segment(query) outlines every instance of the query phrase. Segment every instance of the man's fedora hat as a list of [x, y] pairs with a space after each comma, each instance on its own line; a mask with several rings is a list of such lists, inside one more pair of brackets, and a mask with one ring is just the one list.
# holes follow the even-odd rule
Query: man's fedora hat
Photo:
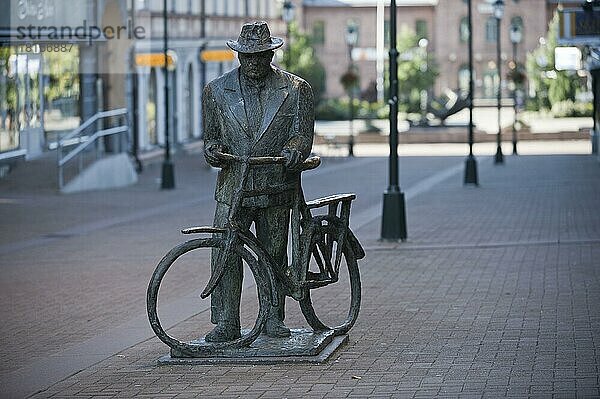
[[227, 44], [231, 49], [240, 53], [256, 53], [276, 49], [282, 46], [284, 42], [283, 39], [276, 37], [272, 37], [268, 26], [266, 22], [261, 21], [259, 22], [248, 23], [243, 25], [240, 35], [237, 41], [232, 40], [228, 40]]

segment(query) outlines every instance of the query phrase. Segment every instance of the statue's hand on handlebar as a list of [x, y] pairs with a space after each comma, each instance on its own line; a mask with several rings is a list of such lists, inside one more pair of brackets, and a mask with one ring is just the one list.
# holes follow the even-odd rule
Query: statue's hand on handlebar
[[220, 167], [224, 164], [223, 160], [218, 157], [216, 153], [221, 153], [225, 152], [225, 148], [219, 144], [211, 144], [205, 148], [204, 153], [206, 161], [213, 167]]
[[297, 168], [302, 161], [302, 154], [300, 151], [293, 149], [286, 149], [282, 150], [281, 155], [282, 156], [286, 159], [285, 166], [290, 169], [294, 169]]

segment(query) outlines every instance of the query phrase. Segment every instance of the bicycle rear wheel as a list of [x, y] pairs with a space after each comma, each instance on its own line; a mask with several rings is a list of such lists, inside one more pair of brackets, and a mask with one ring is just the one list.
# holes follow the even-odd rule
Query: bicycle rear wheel
[[309, 325], [316, 331], [333, 330], [335, 335], [342, 335], [348, 332], [357, 320], [360, 309], [361, 297], [361, 283], [357, 259], [348, 241], [349, 240], [345, 240], [343, 250], [343, 258], [347, 267], [350, 290], [349, 307], [348, 314], [342, 321], [326, 323], [321, 320], [325, 317], [319, 317], [311, 298], [311, 290], [307, 288], [307, 291], [304, 297], [300, 302], [301, 310]]
[[190, 240], [178, 245], [169, 251], [158, 264], [150, 280], [147, 292], [147, 313], [152, 328], [159, 339], [173, 349], [188, 357], [201, 357], [213, 355], [220, 350], [248, 346], [258, 337], [266, 321], [270, 300], [272, 279], [267, 275], [269, 268], [260, 268], [257, 260], [252, 253], [242, 246], [235, 248], [235, 252], [248, 264], [256, 281], [256, 285], [258, 293], [259, 307], [257, 318], [252, 329], [235, 340], [224, 342], [187, 343], [179, 340], [167, 334], [161, 324], [157, 312], [157, 302], [160, 285], [166, 273], [179, 257], [191, 251], [201, 248], [214, 248], [223, 249], [225, 245], [225, 239], [219, 238], [203, 238]]

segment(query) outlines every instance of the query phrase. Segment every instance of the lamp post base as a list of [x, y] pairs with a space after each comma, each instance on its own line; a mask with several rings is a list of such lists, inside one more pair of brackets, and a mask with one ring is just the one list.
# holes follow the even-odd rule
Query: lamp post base
[[502, 146], [498, 145], [494, 160], [495, 165], [496, 164], [500, 164], [504, 163], [504, 158], [501, 147]]
[[350, 157], [354, 157], [354, 143], [353, 136], [351, 135], [349, 136], [348, 149], [348, 156]]
[[478, 182], [477, 161], [473, 155], [469, 155], [465, 162], [464, 185], [471, 184], [478, 186]]
[[403, 192], [392, 190], [387, 190], [384, 193], [381, 238], [384, 240], [398, 240], [405, 241], [407, 237], [405, 202], [405, 198]]
[[175, 189], [174, 167], [171, 161], [164, 161], [162, 165], [161, 189]]

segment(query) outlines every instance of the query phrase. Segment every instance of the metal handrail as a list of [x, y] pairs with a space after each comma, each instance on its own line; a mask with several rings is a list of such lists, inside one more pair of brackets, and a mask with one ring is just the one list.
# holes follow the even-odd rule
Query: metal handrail
[[96, 132], [85, 141], [78, 146], [61, 159], [59, 159], [59, 166], [62, 166], [81, 152], [96, 140], [101, 137], [119, 133], [128, 131], [128, 126], [120, 126], [101, 130]]
[[105, 111], [101, 111], [95, 114], [71, 132], [64, 137], [59, 140], [58, 143], [59, 146], [64, 146], [64, 141], [71, 138], [75, 136], [88, 127], [100, 119], [115, 116], [124, 115], [128, 112], [126, 108], [122, 108], [113, 110]]
[[[64, 185], [64, 165], [80, 154], [79, 171], [83, 168], [83, 160], [81, 157], [82, 152], [91, 145], [97, 142], [99, 138], [128, 132], [129, 128], [126, 117], [127, 111], [126, 107], [118, 109], [98, 112], [66, 136], [57, 141], [58, 186], [61, 190]], [[120, 117], [124, 120], [119, 123], [119, 126], [115, 126], [110, 128], [97, 130], [92, 135], [81, 135], [84, 130], [95, 123], [105, 118], [110, 118], [112, 117]], [[75, 145], [79, 144], [64, 156], [62, 152], [63, 147]], [[98, 158], [98, 149], [97, 147], [96, 156]], [[119, 150], [122, 150], [121, 145], [119, 145]]]

